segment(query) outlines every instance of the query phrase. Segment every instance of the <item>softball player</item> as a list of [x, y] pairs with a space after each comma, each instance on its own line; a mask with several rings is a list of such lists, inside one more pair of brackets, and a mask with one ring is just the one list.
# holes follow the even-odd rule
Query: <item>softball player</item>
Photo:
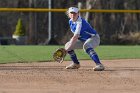
[[73, 36], [70, 40], [70, 41], [65, 44], [65, 49], [70, 56], [73, 62], [73, 63], [68, 66], [66, 66], [66, 69], [76, 69], [80, 68], [80, 64], [74, 51], [74, 49], [79, 49], [83, 48], [84, 50], [91, 58], [95, 63], [96, 64], [95, 68], [92, 68], [96, 71], [100, 71], [104, 70], [104, 66], [101, 63], [96, 52], [94, 50], [95, 47], [99, 46], [100, 40], [100, 38], [97, 32], [91, 27], [89, 23], [82, 18], [80, 17], [79, 13], [79, 9], [76, 7], [70, 7], [67, 12], [69, 18], [70, 18], [69, 22], [70, 28], [74, 35]]

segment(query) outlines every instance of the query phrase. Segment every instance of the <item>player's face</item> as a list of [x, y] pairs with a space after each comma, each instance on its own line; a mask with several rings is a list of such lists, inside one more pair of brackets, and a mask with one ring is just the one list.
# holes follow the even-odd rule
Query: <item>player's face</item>
[[74, 20], [74, 23], [77, 19], [79, 15], [79, 13], [71, 12], [69, 14], [70, 20], [71, 18], [73, 22]]

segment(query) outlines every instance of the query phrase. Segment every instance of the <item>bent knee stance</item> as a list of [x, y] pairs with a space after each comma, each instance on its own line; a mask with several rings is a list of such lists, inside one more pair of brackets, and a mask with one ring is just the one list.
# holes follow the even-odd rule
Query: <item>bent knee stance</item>
[[98, 45], [99, 47], [100, 41], [99, 35], [92, 37], [85, 41], [84, 46], [83, 44], [83, 48], [85, 51], [89, 48], [96, 48]]
[[90, 43], [85, 43], [83, 46], [84, 52], [85, 50], [85, 53], [88, 48], [92, 48], [92, 45], [88, 44]]

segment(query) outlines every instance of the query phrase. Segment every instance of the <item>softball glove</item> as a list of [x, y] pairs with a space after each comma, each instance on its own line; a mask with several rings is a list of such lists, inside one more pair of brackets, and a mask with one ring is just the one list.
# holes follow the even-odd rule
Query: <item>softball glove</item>
[[53, 53], [53, 57], [56, 62], [62, 63], [63, 62], [67, 52], [66, 51], [64, 48], [60, 48], [58, 49]]

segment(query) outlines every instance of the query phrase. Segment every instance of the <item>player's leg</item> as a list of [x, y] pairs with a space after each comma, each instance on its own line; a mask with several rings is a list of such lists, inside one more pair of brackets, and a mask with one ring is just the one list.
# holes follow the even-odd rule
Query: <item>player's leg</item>
[[100, 60], [97, 54], [94, 49], [95, 48], [98, 46], [99, 46], [100, 41], [100, 37], [98, 35], [93, 37], [92, 37], [87, 40], [84, 44], [83, 47], [86, 52], [96, 64], [96, 67], [94, 69], [95, 71], [99, 71], [104, 70], [104, 67], [100, 61]]
[[[75, 52], [74, 53], [74, 49], [79, 48], [83, 48], [80, 46], [84, 45], [81, 43], [83, 42], [77, 41], [75, 45], [76, 46], [73, 46], [69, 51], [68, 49], [68, 54], [69, 54], [72, 61], [72, 65], [71, 63], [70, 65], [65, 68], [67, 69], [76, 69], [80, 68], [80, 64], [78, 60]], [[69, 43], [68, 41], [65, 45], [66, 48], [69, 44]]]
[[69, 54], [71, 59], [75, 64], [79, 64], [79, 62], [77, 58], [76, 53], [75, 54], [74, 50], [70, 50], [69, 52], [68, 50], [68, 54]]

